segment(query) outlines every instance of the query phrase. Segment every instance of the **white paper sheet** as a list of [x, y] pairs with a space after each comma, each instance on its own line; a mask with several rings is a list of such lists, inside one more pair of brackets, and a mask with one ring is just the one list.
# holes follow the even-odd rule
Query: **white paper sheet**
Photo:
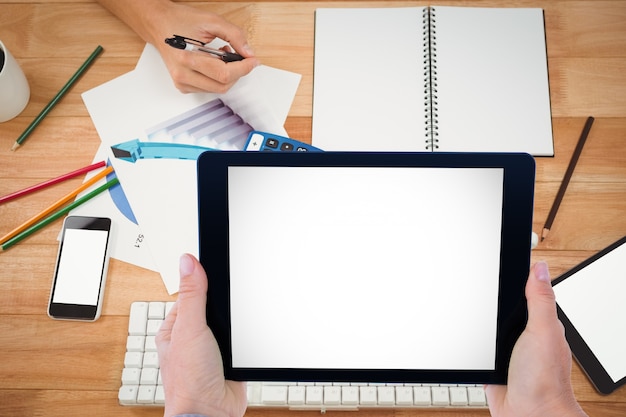
[[197, 207], [196, 184], [196, 162], [192, 160], [158, 159], [142, 160], [132, 163], [114, 157], [109, 146], [144, 137], [146, 129], [219, 97], [256, 130], [267, 131], [286, 136], [283, 126], [300, 81], [301, 75], [264, 66], [257, 67], [247, 76], [242, 78], [224, 95], [206, 93], [182, 94], [176, 89], [160, 56], [154, 47], [147, 45], [135, 70], [86, 92], [82, 96], [110, 159], [144, 235], [155, 263], [155, 269], [159, 271], [169, 294], [177, 292], [179, 283], [178, 260], [183, 251], [198, 255]]

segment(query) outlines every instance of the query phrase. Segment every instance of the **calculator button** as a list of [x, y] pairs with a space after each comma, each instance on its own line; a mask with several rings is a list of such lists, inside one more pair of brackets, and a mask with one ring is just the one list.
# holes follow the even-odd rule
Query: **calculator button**
[[267, 138], [265, 144], [266, 146], [272, 148], [277, 148], [279, 141], [273, 138]]
[[248, 144], [247, 150], [250, 151], [258, 151], [261, 149], [261, 145], [263, 141], [263, 136], [259, 134], [255, 133], [251, 135], [251, 137]]
[[293, 151], [294, 149], [294, 148], [293, 144], [287, 142], [283, 142], [280, 148], [281, 151]]

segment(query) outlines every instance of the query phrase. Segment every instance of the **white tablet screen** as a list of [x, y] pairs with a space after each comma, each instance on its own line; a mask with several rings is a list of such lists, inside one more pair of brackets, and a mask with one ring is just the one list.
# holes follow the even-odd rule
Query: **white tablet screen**
[[623, 244], [570, 276], [554, 286], [555, 296], [559, 306], [602, 365], [611, 379], [616, 382], [626, 377], [626, 361], [623, 356], [626, 351], [626, 309], [624, 309], [624, 294], [626, 294], [626, 272], [624, 268], [626, 256], [626, 244]]
[[494, 370], [495, 362], [504, 169], [499, 168], [263, 167], [230, 166], [228, 176], [231, 334], [233, 367], [258, 368]]

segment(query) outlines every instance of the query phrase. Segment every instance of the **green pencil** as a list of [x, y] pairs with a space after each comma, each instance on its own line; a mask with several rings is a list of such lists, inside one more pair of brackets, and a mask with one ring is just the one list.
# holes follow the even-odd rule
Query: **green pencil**
[[40, 113], [20, 136], [12, 146], [11, 151], [15, 151], [26, 139], [37, 126], [49, 112], [61, 99], [65, 94], [87, 69], [92, 64], [95, 59], [103, 50], [102, 46], [98, 45], [94, 51], [81, 66], [62, 88]]
[[73, 209], [77, 207], [106, 190], [119, 183], [119, 179], [115, 178], [110, 180], [106, 183], [80, 198], [76, 200], [72, 203], [47, 217], [43, 219], [39, 222], [17, 235], [0, 246], [0, 252], [7, 250], [10, 247], [27, 237], [71, 211]]

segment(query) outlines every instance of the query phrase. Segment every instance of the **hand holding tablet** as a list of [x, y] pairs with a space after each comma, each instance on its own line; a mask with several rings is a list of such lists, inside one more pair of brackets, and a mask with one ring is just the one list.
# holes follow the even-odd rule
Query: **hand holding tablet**
[[485, 390], [492, 416], [564, 416], [573, 417], [586, 415], [580, 407], [575, 398], [570, 378], [572, 361], [571, 352], [556, 313], [556, 308], [547, 263], [539, 262], [532, 267], [525, 289], [529, 317], [526, 327], [515, 344], [510, 363], [507, 385], [488, 385]]
[[[188, 255], [183, 255], [180, 262], [181, 284], [179, 299], [161, 327], [157, 339], [157, 344], [166, 396], [165, 415], [175, 415], [192, 412], [208, 415], [225, 414], [235, 417], [245, 414], [246, 392], [244, 383], [225, 380], [220, 353], [215, 339], [206, 324], [205, 315], [207, 284], [207, 277], [200, 263]], [[569, 378], [571, 367], [571, 356], [555, 312], [555, 305], [546, 264], [534, 266], [526, 286], [531, 319], [515, 346], [511, 360], [508, 385], [489, 385], [486, 389], [491, 415], [495, 417], [516, 414], [530, 414], [529, 409], [540, 415], [586, 416], [575, 400]]]

